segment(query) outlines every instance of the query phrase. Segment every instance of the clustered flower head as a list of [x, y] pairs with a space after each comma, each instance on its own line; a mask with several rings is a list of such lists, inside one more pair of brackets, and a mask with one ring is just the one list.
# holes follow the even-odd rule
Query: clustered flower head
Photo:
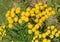
[[60, 36], [60, 30], [57, 30], [55, 26], [53, 25], [50, 26], [49, 25], [46, 29], [44, 33], [42, 33], [38, 31], [36, 31], [36, 33], [33, 38], [32, 42], [41, 42], [39, 41], [44, 42], [51, 42], [51, 40], [55, 38], [59, 38]]
[[3, 26], [0, 26], [0, 40], [4, 37], [6, 36], [6, 32], [5, 25], [1, 25]]
[[9, 24], [8, 25], [9, 28], [11, 29], [13, 27], [13, 23], [18, 22], [18, 16], [20, 13], [20, 7], [15, 8], [13, 7], [12, 9], [7, 11], [6, 16], [6, 18]]
[[[50, 16], [55, 15], [56, 12], [50, 7], [46, 4], [44, 4], [40, 2], [41, 3], [37, 3], [33, 8], [28, 7], [26, 10], [27, 11], [22, 11], [21, 13], [21, 8], [20, 7], [14, 8], [14, 7], [10, 10], [8, 10], [6, 14], [6, 18], [9, 24], [8, 25], [9, 28], [12, 28], [13, 27], [13, 23], [15, 23], [15, 22], [21, 25], [23, 22], [27, 23], [28, 33], [29, 34], [34, 34], [34, 36], [32, 42], [41, 42], [39, 41], [46, 42], [51, 42], [51, 38], [52, 39], [56, 37], [58, 38], [60, 35], [60, 31], [57, 31], [57, 30], [54, 25], [50, 26], [47, 27], [45, 32], [43, 33], [42, 34], [39, 30], [40, 27], [41, 29], [41, 27], [45, 21], [46, 20], [50, 17]], [[49, 39], [47, 39], [48, 36]], [[41, 41], [41, 39], [42, 39], [42, 40]]]

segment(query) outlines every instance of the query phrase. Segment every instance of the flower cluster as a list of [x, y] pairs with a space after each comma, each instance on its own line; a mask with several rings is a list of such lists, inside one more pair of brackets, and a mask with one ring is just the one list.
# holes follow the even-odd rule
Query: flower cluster
[[16, 22], [18, 22], [18, 16], [16, 16], [20, 14], [20, 7], [15, 8], [13, 7], [12, 9], [7, 11], [6, 16], [6, 18], [9, 24], [8, 25], [9, 28], [12, 28], [13, 27], [13, 23]]
[[[32, 42], [40, 42], [38, 41], [44, 42], [51, 42], [51, 38], [52, 39], [60, 37], [60, 30], [57, 30], [55, 26], [53, 25], [49, 26], [48, 26], [45, 31], [46, 32], [42, 33], [38, 31], [36, 31], [36, 34], [33, 38]], [[39, 39], [40, 40], [38, 40], [38, 39]]]
[[0, 26], [0, 39], [1, 39], [6, 36], [6, 34], [5, 25], [1, 25], [3, 26]]
[[[9, 24], [8, 25], [9, 28], [12, 28], [13, 27], [13, 23], [16, 22], [19, 24], [22, 24], [23, 22], [27, 23], [28, 33], [29, 34], [34, 34], [34, 36], [32, 42], [39, 42], [40, 39], [40, 41], [45, 42], [51, 42], [50, 38], [51, 39], [53, 39], [55, 37], [59, 37], [60, 35], [60, 31], [56, 31], [58, 30], [54, 27], [56, 26], [51, 25], [53, 26], [48, 26], [45, 32], [43, 33], [42, 34], [39, 30], [45, 21], [45, 20], [49, 18], [50, 16], [55, 15], [55, 11], [50, 7], [49, 8], [47, 4], [42, 4], [41, 2], [37, 4], [32, 8], [29, 7], [25, 10], [27, 11], [24, 11], [20, 12], [21, 8], [20, 10], [20, 7], [10, 9], [12, 10], [7, 11], [6, 16], [7, 20]], [[48, 36], [49, 39], [47, 39]], [[38, 39], [39, 37], [39, 40]], [[41, 40], [41, 39], [42, 39], [43, 40]]]

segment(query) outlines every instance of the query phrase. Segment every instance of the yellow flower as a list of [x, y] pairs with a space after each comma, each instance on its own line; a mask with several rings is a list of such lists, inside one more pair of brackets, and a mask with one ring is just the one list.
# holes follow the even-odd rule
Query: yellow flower
[[31, 28], [29, 29], [33, 28], [33, 25], [31, 23], [28, 23], [28, 28]]
[[29, 14], [31, 13], [27, 12], [26, 11], [25, 16], [29, 17], [31, 15]]
[[48, 11], [52, 11], [52, 8], [50, 7], [49, 6]]
[[8, 17], [10, 16], [10, 10], [8, 11], [7, 12], [5, 16]]
[[31, 10], [30, 13], [33, 14], [34, 14], [34, 10]]
[[23, 21], [20, 19], [18, 21], [19, 24], [22, 24]]
[[32, 34], [32, 30], [28, 30], [28, 34]]
[[32, 9], [29, 7], [25, 10], [28, 12]]
[[36, 28], [33, 27], [32, 30], [34, 33], [36, 30]]
[[43, 22], [44, 21], [47, 19], [44, 17], [41, 18]]
[[26, 12], [23, 11], [21, 14], [23, 16], [24, 16]]
[[11, 30], [13, 26], [13, 24], [8, 24], [8, 26]]
[[51, 12], [54, 16], [56, 12], [53, 10]]
[[25, 17], [24, 21], [27, 22], [29, 21], [29, 18], [27, 17]]
[[57, 33], [56, 32], [55, 37], [59, 37], [59, 33]]
[[52, 31], [57, 32], [57, 29], [56, 28]]
[[45, 15], [46, 20], [48, 17], [48, 15]]
[[34, 42], [34, 40], [31, 41]]
[[7, 25], [2, 25], [3, 30], [6, 26]]
[[51, 27], [51, 31], [52, 30], [56, 27], [52, 25]]
[[44, 32], [42, 35], [42, 38], [46, 38], [46, 34]]
[[43, 10], [45, 8], [42, 6], [40, 6], [40, 10]]
[[37, 23], [38, 23], [38, 19], [33, 20]]
[[39, 31], [35, 31], [35, 35], [38, 36], [40, 32]]
[[43, 39], [43, 42], [47, 42], [47, 39]]
[[48, 5], [46, 4], [44, 4], [45, 9]]
[[50, 30], [51, 28], [51, 26], [49, 26], [46, 28]]
[[34, 40], [39, 36], [34, 36], [33, 39]]
[[52, 41], [48, 39], [47, 42], [51, 42]]
[[55, 35], [55, 33], [56, 32], [52, 31], [52, 35]]
[[42, 2], [37, 3], [41, 6], [43, 5]]
[[39, 24], [36, 24], [35, 27], [37, 30], [39, 28]]
[[35, 40], [35, 42], [40, 42], [37, 40]]
[[43, 35], [39, 34], [39, 38], [43, 37], [41, 36]]
[[17, 22], [18, 21], [18, 17], [14, 17], [14, 21]]
[[23, 16], [22, 15], [21, 20], [25, 20], [25, 18], [27, 17]]
[[9, 16], [14, 17], [15, 16], [15, 12], [14, 14], [15, 8], [12, 8], [11, 11], [11, 15]]
[[51, 33], [50, 30], [47, 30], [46, 32], [47, 34], [45, 35], [47, 35]]
[[14, 17], [16, 16], [15, 13], [10, 13], [12, 14], [9, 16]]
[[19, 14], [21, 9], [19, 8], [21, 7], [17, 7], [15, 12], [17, 13], [15, 14]]
[[53, 37], [54, 39], [54, 35], [50, 35], [51, 40]]
[[35, 16], [35, 14], [31, 14], [31, 18], [33, 16]]
[[11, 19], [7, 21], [10, 23], [13, 23], [13, 20]]
[[38, 8], [39, 10], [38, 6], [39, 8], [39, 4], [37, 4], [36, 3], [35, 8]]

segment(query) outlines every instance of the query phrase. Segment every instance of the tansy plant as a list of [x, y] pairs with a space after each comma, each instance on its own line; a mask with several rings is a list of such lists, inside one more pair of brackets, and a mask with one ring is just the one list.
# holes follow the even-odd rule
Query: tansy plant
[[[25, 11], [21, 11], [21, 8], [19, 7], [15, 7], [17, 8], [13, 7], [9, 10], [7, 12], [5, 16], [6, 16], [6, 20], [8, 21], [8, 25], [5, 25], [10, 29], [12, 29], [14, 25], [14, 23], [18, 23], [19, 25], [19, 26], [24, 23], [26, 23], [26, 24], [28, 31], [27, 31], [29, 35], [32, 35], [33, 33], [34, 36], [31, 41], [32, 42], [52, 42], [52, 39], [57, 38], [60, 36], [60, 31], [56, 29], [57, 28], [53, 25], [45, 27], [47, 28], [43, 30], [45, 31], [42, 33], [40, 33], [42, 32], [38, 30], [42, 28], [41, 27], [46, 20], [51, 16], [56, 14], [56, 12], [50, 7], [46, 4], [44, 4], [40, 2], [40, 3], [35, 4], [35, 6], [31, 8], [30, 7], [26, 8], [26, 10]], [[6, 36], [5, 32], [6, 33], [6, 30], [4, 30], [4, 32], [0, 32], [1, 37]], [[0, 25], [0, 30], [3, 31], [3, 26], [2, 28]], [[12, 42], [14, 42], [13, 40]], [[4, 28], [5, 28], [5, 27], [4, 26]], [[4, 34], [1, 34], [2, 33]]]

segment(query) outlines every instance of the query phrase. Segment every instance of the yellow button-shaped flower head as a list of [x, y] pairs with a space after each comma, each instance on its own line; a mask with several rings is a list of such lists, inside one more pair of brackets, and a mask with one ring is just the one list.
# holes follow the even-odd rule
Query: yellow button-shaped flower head
[[27, 22], [29, 22], [29, 18], [27, 17], [25, 17], [24, 21]]
[[35, 29], [37, 28], [33, 27], [32, 30], [34, 32], [37, 30]]
[[18, 21], [18, 17], [14, 17], [14, 22], [17, 22]]
[[59, 37], [59, 33], [57, 33], [56, 32], [55, 37]]
[[28, 28], [31, 28], [29, 29], [33, 28], [33, 25], [31, 23], [28, 23]]
[[32, 9], [29, 7], [25, 10], [28, 12]]
[[13, 26], [13, 24], [8, 24], [8, 26], [11, 30]]
[[38, 36], [40, 32], [39, 31], [35, 31], [35, 35]]
[[43, 42], [47, 42], [47, 39], [43, 39]]
[[48, 39], [47, 42], [51, 42], [52, 41]]
[[55, 27], [53, 24], [51, 27], [51, 29], [52, 31]]
[[54, 35], [50, 35], [50, 38], [53, 39], [54, 37]]
[[37, 40], [35, 40], [35, 42], [40, 42]]
[[28, 30], [28, 34], [32, 34], [32, 30]]
[[15, 8], [13, 8], [12, 7], [10, 16], [12, 17], [16, 16], [15, 15], [14, 11], [15, 13]]
[[43, 37], [42, 36], [42, 34], [39, 34], [39, 38]]
[[19, 14], [21, 9], [19, 8], [21, 7], [17, 7], [15, 12], [17, 13], [15, 14]]
[[46, 4], [44, 4], [44, 8], [47, 8], [49, 6]]
[[5, 16], [8, 17], [10, 16], [10, 10], [8, 10]]
[[22, 24], [23, 21], [20, 19], [18, 21], [19, 24]]

